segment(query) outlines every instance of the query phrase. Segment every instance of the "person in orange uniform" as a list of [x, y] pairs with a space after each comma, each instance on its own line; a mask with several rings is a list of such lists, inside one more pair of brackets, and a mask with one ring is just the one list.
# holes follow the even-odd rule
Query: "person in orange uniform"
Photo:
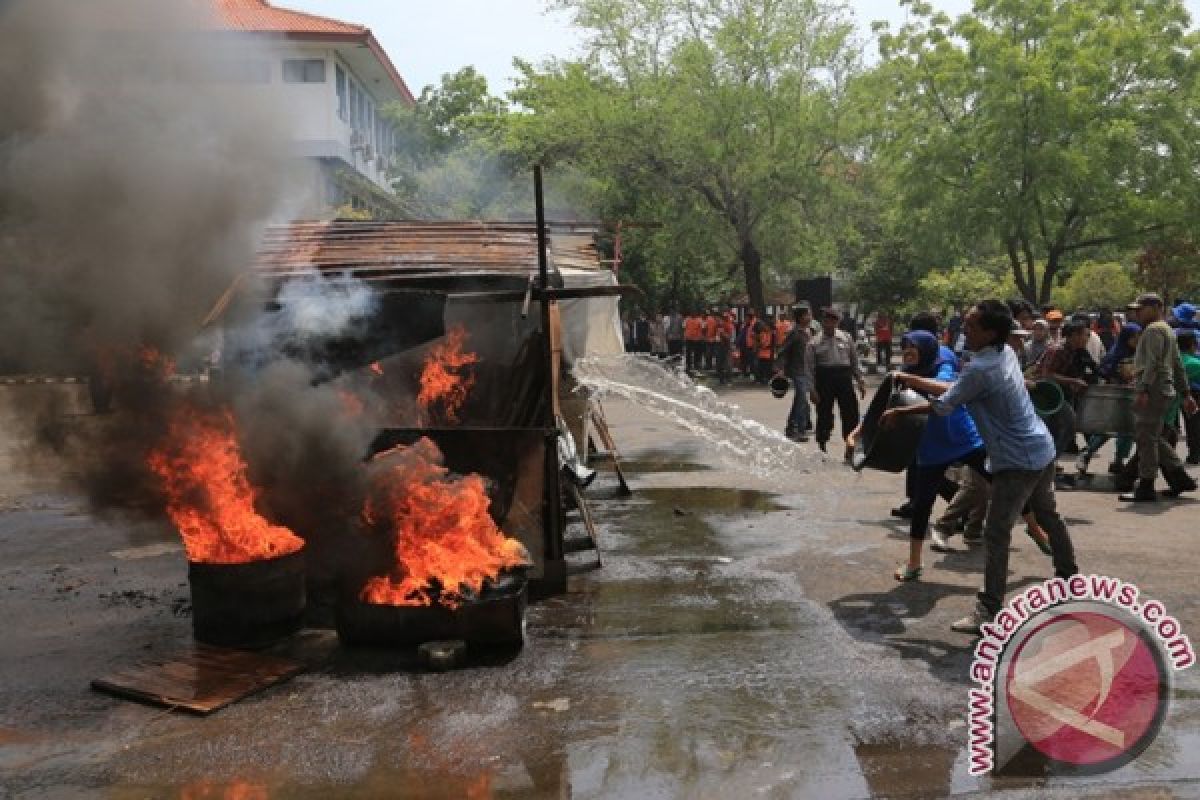
[[686, 368], [690, 373], [700, 369], [704, 350], [704, 321], [698, 314], [689, 314], [684, 320], [684, 329], [686, 364]]
[[755, 337], [756, 357], [756, 382], [766, 385], [772, 377], [775, 354], [775, 326], [773, 317], [767, 315], [759, 324]]
[[745, 322], [740, 332], [737, 343], [740, 353], [742, 372], [745, 377], [750, 377], [756, 369], [756, 338], [758, 327], [757, 315], [754, 309], [748, 309]]
[[728, 311], [719, 317], [718, 340], [716, 347], [716, 365], [717, 377], [720, 385], [727, 385], [731, 383], [732, 377], [732, 349], [736, 331], [736, 324], [732, 311]]
[[705, 369], [711, 371], [716, 369], [717, 356], [721, 324], [721, 320], [715, 309], [711, 309], [704, 319], [704, 336], [706, 345], [705, 352]]

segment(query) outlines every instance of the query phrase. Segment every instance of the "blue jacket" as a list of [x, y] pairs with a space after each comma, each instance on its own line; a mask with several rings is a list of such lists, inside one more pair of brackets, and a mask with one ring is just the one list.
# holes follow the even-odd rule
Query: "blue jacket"
[[[958, 406], [948, 415], [930, 414], [918, 446], [917, 463], [922, 466], [929, 466], [954, 463], [970, 453], [983, 447], [984, 443], [967, 409], [963, 406]], [[935, 380], [952, 383], [957, 376], [956, 360], [941, 363]]]

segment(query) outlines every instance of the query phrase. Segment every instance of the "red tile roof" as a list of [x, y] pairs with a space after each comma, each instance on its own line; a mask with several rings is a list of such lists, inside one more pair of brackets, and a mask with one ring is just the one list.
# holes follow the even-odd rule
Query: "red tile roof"
[[233, 29], [251, 32], [270, 32], [290, 34], [330, 34], [361, 35], [370, 33], [366, 27], [303, 12], [274, 7], [264, 0], [216, 0], [216, 6], [219, 17], [224, 24]]
[[402, 97], [410, 104], [414, 102], [414, 96], [386, 53], [367, 27], [304, 12], [275, 7], [265, 0], [213, 0], [219, 21], [229, 29], [253, 33], [276, 34], [298, 39], [311, 39], [353, 42], [367, 47], [383, 66]]

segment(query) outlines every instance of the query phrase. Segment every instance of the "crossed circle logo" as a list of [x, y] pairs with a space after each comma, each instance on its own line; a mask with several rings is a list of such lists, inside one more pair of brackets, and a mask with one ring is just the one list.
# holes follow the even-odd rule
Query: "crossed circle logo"
[[1101, 773], [1117, 769], [1137, 757], [1154, 741], [1165, 717], [1170, 694], [1170, 674], [1160, 647], [1140, 624], [1110, 608], [1074, 603], [1047, 614], [1009, 646], [1014, 648], [1004, 676], [1004, 689], [1013, 722], [1023, 738], [1060, 770], [1082, 773]]

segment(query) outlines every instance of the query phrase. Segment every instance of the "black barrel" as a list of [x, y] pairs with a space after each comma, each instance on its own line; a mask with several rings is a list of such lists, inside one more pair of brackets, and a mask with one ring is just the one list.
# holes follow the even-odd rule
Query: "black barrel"
[[189, 581], [191, 588], [194, 638], [198, 641], [219, 646], [250, 648], [267, 647], [297, 632], [302, 626], [306, 603], [305, 574], [305, 558], [303, 548], [291, 554], [271, 559], [240, 564], [214, 564], [189, 562]]
[[469, 599], [452, 609], [436, 603], [426, 606], [394, 606], [362, 602], [355, 592], [344, 593], [336, 612], [336, 628], [339, 640], [345, 646], [408, 648], [432, 641], [461, 640], [474, 647], [520, 647], [524, 641], [527, 600], [527, 579], [523, 570], [504, 573], [476, 598]]
[[895, 390], [890, 374], [877, 390], [865, 415], [852, 459], [852, 465], [856, 472], [868, 468], [894, 473], [902, 472], [913, 462], [927, 419], [925, 414], [901, 416], [893, 428], [884, 431], [879, 425], [879, 421], [886, 409], [912, 406], [927, 402], [923, 397], [910, 389]]

